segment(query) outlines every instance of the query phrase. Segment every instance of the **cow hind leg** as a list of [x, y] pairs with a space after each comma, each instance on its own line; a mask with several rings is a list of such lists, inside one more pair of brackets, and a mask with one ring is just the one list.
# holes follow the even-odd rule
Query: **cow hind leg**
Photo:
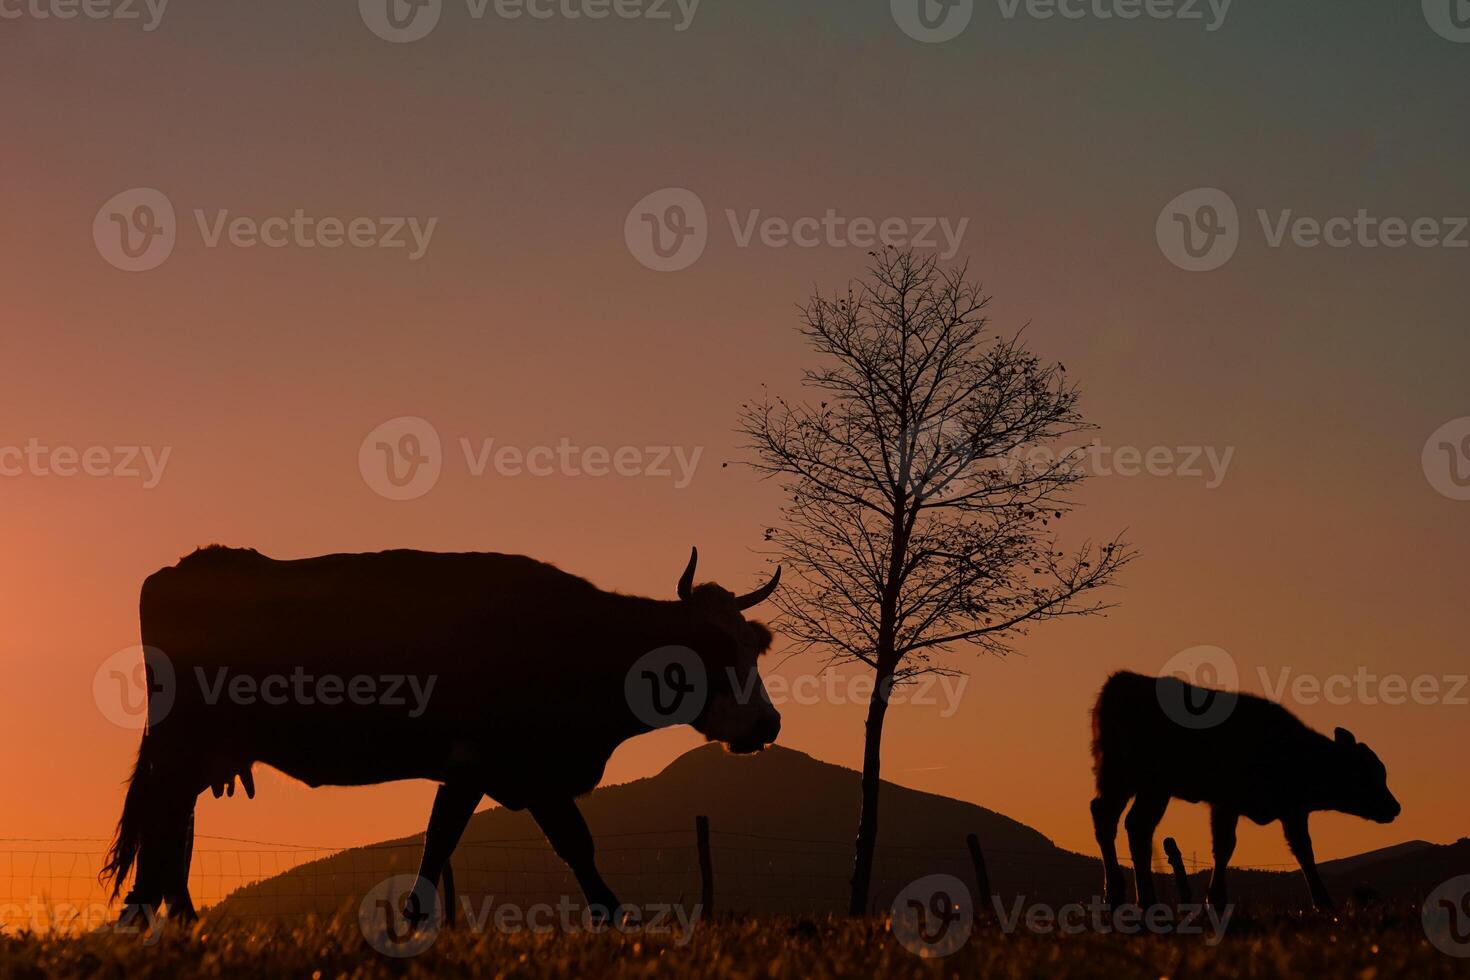
[[134, 886], [126, 898], [123, 919], [144, 928], [155, 916], [161, 904], [166, 906], [169, 918], [187, 925], [197, 919], [197, 913], [188, 890], [188, 879], [194, 839], [194, 807], [199, 790], [178, 777], [158, 781], [142, 830]]
[[1119, 821], [1128, 801], [1128, 797], [1098, 795], [1091, 803], [1091, 811], [1095, 834], [1101, 853], [1104, 872], [1104, 902], [1111, 907], [1126, 901], [1126, 885], [1122, 869], [1119, 863], [1116, 848], [1116, 839]]
[[534, 818], [542, 829], [555, 852], [567, 864], [579, 883], [595, 920], [606, 923], [619, 906], [618, 900], [596, 868], [594, 840], [573, 798], [533, 805], [529, 808]]
[[1134, 870], [1138, 904], [1146, 909], [1158, 903], [1152, 871], [1152, 848], [1154, 833], [1166, 810], [1169, 797], [1163, 794], [1144, 792], [1136, 797], [1125, 819], [1125, 823]]

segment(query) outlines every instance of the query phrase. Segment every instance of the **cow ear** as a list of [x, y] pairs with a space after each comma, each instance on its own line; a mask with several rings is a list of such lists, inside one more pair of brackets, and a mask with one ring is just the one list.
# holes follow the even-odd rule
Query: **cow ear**
[[1335, 730], [1335, 740], [1337, 744], [1346, 747], [1350, 747], [1356, 744], [1356, 740], [1353, 734], [1345, 728], [1337, 727]]

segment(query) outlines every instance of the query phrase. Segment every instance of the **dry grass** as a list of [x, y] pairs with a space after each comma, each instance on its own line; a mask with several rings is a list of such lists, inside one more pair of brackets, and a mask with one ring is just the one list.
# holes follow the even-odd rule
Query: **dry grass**
[[1210, 947], [1201, 936], [1038, 935], [1023, 932], [1007, 935], [993, 925], [979, 926], [966, 946], [946, 959], [925, 961], [913, 955], [893, 938], [885, 921], [780, 917], [701, 924], [686, 945], [669, 936], [445, 930], [428, 950], [413, 958], [391, 959], [374, 952], [352, 920], [304, 925], [202, 925], [191, 931], [167, 930], [150, 946], [135, 936], [96, 934], [81, 936], [9, 935], [0, 940], [0, 977], [307, 977], [311, 978], [424, 976], [670, 978], [947, 977], [1127, 977], [1352, 978], [1470, 976], [1470, 962], [1443, 955], [1427, 941], [1415, 909], [1350, 914], [1336, 919], [1279, 915], [1251, 920], [1237, 916], [1220, 944]]

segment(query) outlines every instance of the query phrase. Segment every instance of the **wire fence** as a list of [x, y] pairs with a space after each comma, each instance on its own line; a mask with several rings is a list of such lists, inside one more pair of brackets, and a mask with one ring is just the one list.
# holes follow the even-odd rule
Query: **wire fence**
[[[422, 843], [416, 839], [350, 848], [197, 835], [189, 877], [190, 894], [201, 911], [218, 919], [295, 921], [355, 912], [366, 894], [389, 876], [416, 872]], [[806, 913], [846, 909], [852, 857], [852, 840], [777, 836], [712, 828], [707, 842], [715, 879], [715, 905], [719, 911]], [[107, 925], [119, 911], [96, 880], [108, 842], [100, 838], [0, 838], [0, 930], [85, 931]], [[466, 918], [483, 922], [486, 912], [505, 902], [525, 906], [580, 900], [581, 891], [569, 870], [541, 836], [460, 842], [452, 861], [458, 909]], [[667, 902], [690, 907], [701, 900], [702, 884], [696, 829], [691, 828], [597, 834], [598, 867], [623, 901], [640, 907]], [[1096, 886], [1097, 859], [1055, 848], [986, 847], [984, 852], [996, 893], [1039, 895]], [[964, 841], [948, 845], [880, 844], [875, 859], [872, 893], [874, 910], [886, 907], [901, 888], [925, 874], [949, 873], [972, 885], [975, 880]], [[1183, 863], [1190, 873], [1210, 870], [1211, 863], [1186, 856]], [[1233, 866], [1231, 870], [1282, 871], [1296, 865]], [[1168, 865], [1159, 857], [1153, 870], [1167, 876]]]

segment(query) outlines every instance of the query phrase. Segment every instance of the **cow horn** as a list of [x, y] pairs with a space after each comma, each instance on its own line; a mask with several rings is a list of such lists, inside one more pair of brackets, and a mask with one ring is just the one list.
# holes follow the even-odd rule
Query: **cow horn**
[[691, 549], [691, 555], [687, 566], [678, 581], [677, 594], [681, 600], [687, 600], [691, 597], [693, 584], [693, 580], [697, 563], [697, 547]]
[[740, 597], [736, 600], [738, 608], [742, 610], [749, 608], [767, 599], [775, 590], [779, 582], [781, 570], [779, 566], [770, 580], [764, 587]]

